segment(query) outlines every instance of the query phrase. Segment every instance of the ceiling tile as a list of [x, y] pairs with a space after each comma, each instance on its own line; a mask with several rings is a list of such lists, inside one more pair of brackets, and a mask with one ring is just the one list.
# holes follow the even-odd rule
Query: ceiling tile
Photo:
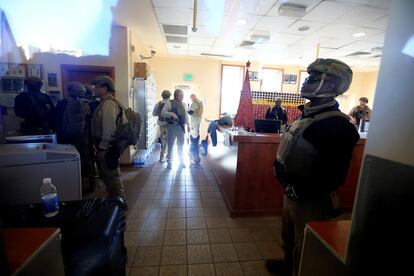
[[192, 20], [192, 11], [189, 9], [185, 9], [165, 8], [155, 8], [159, 23], [167, 24], [180, 25], [187, 25], [191, 24]]
[[[231, 10], [232, 6], [238, 1], [236, 0], [221, 0], [217, 1], [207, 0], [202, 0], [198, 1], [198, 9], [201, 10], [216, 11], [220, 12], [227, 11]], [[172, 0], [168, 0], [170, 1]]]
[[210, 53], [226, 55], [233, 55], [235, 51], [235, 49], [230, 47], [218, 47], [215, 46], [211, 48]]
[[189, 51], [207, 52], [209, 52], [211, 48], [211, 46], [207, 46], [193, 45], [189, 45], [188, 48]]
[[263, 16], [259, 21], [254, 28], [254, 30], [259, 30], [273, 32], [280, 32], [284, 30], [296, 21], [296, 19], [291, 18], [287, 17], [275, 16]]
[[384, 43], [385, 39], [385, 32], [381, 32], [374, 35], [371, 35], [364, 38], [364, 40], [374, 42], [380, 43]]
[[213, 11], [203, 10], [198, 12], [198, 14], [197, 25], [202, 26], [215, 27], [219, 27], [223, 25], [226, 19], [227, 15], [227, 13], [225, 12], [219, 12]]
[[366, 22], [364, 25], [364, 27], [368, 27], [375, 28], [383, 30], [385, 30], [387, 26], [389, 18], [388, 16], [384, 16], [374, 21]]
[[344, 25], [334, 24], [330, 24], [321, 28], [321, 29], [314, 33], [314, 35], [317, 35], [326, 37], [337, 38], [341, 38], [345, 37], [347, 38], [352, 36], [352, 34], [356, 33], [357, 28], [355, 27]]
[[311, 11], [314, 7], [322, 1], [323, 0], [290, 0], [288, 1], [278, 1], [272, 8], [267, 15], [270, 16], [277, 16], [279, 15], [278, 11], [280, 6], [284, 3], [287, 2], [290, 4], [294, 4], [299, 5], [306, 6], [306, 10], [307, 12]]
[[237, 1], [232, 10], [241, 13], [259, 15], [263, 15], [267, 14], [272, 6], [275, 4], [276, 0], [239, 0], [241, 1]]
[[[244, 14], [243, 13], [231, 12], [224, 22], [223, 26], [226, 28], [242, 29], [249, 30], [253, 28], [258, 22], [261, 18], [261, 16]], [[246, 24], [242, 26], [238, 26], [236, 25], [236, 21], [240, 19], [246, 19], [247, 23]]]
[[320, 47], [331, 48], [340, 48], [344, 46], [352, 43], [356, 41], [357, 40], [353, 39], [349, 38], [351, 39], [330, 39], [321, 43], [320, 42]]
[[187, 55], [188, 51], [187, 50], [175, 49], [168, 49], [168, 53], [174, 55]]
[[189, 40], [189, 44], [192, 45], [199, 45], [208, 46], [212, 46], [212, 45], [215, 41], [215, 39], [213, 38], [206, 38], [190, 37]]
[[188, 44], [181, 44], [171, 43], [167, 43], [167, 49], [170, 50], [174, 50], [172, 51], [179, 50], [188, 50]]
[[207, 26], [197, 26], [197, 31], [195, 32], [193, 32], [190, 28], [189, 32], [189, 36], [192, 37], [213, 38], [214, 38], [220, 35], [221, 33], [221, 27], [215, 26], [217, 27]]
[[323, 1], [325, 2], [322, 2], [314, 8], [301, 19], [307, 20], [311, 20], [323, 22], [334, 22], [339, 18], [356, 6], [350, 4], [335, 2]]
[[376, 7], [388, 9], [390, 8], [390, 4], [391, 0], [370, 0], [368, 4], [368, 5]]
[[280, 33], [278, 34], [272, 34], [270, 40], [271, 42], [276, 43], [287, 44], [291, 44], [296, 42], [305, 37], [302, 35], [290, 34]]
[[193, 51], [189, 50], [188, 53], [188, 55], [193, 56], [200, 56], [202, 52], [200, 51]]
[[[313, 33], [317, 31], [327, 24], [325, 23], [324, 23], [312, 21], [299, 20], [293, 24], [283, 32], [288, 33], [303, 35], [308, 35]], [[304, 31], [300, 31], [297, 29], [304, 26], [308, 26], [309, 28], [308, 30]]]
[[346, 13], [340, 18], [337, 21], [338, 24], [345, 24], [353, 26], [362, 26], [385, 16], [389, 13], [387, 9], [367, 7], [358, 6]]
[[154, 7], [175, 8], [181, 8], [192, 9], [193, 7], [193, 0], [173, 0], [175, 1], [167, 0], [152, 0]]

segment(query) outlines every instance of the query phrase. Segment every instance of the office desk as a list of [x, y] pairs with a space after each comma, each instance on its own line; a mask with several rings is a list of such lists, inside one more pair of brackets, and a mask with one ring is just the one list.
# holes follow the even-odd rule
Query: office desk
[[[212, 169], [220, 188], [232, 217], [282, 215], [283, 192], [280, 184], [273, 174], [273, 165], [281, 138], [280, 134], [246, 133], [232, 132], [232, 136], [234, 142], [231, 148], [224, 146], [222, 139], [222, 135], [218, 134], [218, 143], [217, 147], [209, 146], [207, 159]], [[349, 169], [348, 175], [343, 186], [338, 189], [338, 193], [345, 211], [349, 211], [352, 209], [362, 158], [365, 143], [365, 139], [360, 139], [354, 150], [354, 154]]]

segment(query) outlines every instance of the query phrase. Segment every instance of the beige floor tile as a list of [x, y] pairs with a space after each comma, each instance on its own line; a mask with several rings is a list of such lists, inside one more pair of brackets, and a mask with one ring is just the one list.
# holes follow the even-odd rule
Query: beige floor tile
[[186, 193], [184, 192], [172, 192], [171, 195], [171, 199], [182, 199], [180, 200], [186, 199]]
[[186, 216], [186, 208], [171, 208], [171, 206], [168, 210], [168, 218], [187, 217]]
[[230, 244], [211, 244], [211, 249], [213, 257], [214, 262], [227, 262], [238, 261], [238, 258], [234, 248], [232, 244], [228, 243]]
[[186, 208], [186, 216], [189, 217], [203, 217], [204, 215], [204, 213], [203, 208]]
[[219, 217], [206, 217], [206, 221], [208, 229], [209, 228], [227, 228], [227, 224], [225, 218]]
[[148, 214], [149, 212], [149, 208], [140, 208], [138, 209], [130, 209], [128, 212], [128, 219], [141, 219], [145, 218]]
[[251, 241], [253, 240], [248, 228], [231, 228], [230, 230], [229, 228], [230, 235], [233, 242], [244, 242]]
[[143, 230], [144, 226], [144, 219], [127, 219], [126, 226], [126, 231], [128, 232], [133, 231], [138, 232]]
[[167, 218], [167, 222], [166, 227], [167, 230], [171, 230], [186, 229], [186, 218]]
[[269, 228], [263, 227], [259, 228], [250, 228], [250, 233], [252, 236], [254, 241], [268, 241], [275, 240], [275, 238], [268, 229]]
[[191, 276], [213, 276], [215, 275], [214, 266], [213, 264], [199, 264], [197, 265], [189, 265], [188, 268], [188, 275]]
[[207, 244], [209, 241], [207, 230], [187, 230], [187, 243], [190, 244]]
[[247, 242], [245, 243], [234, 243], [233, 245], [240, 261], [259, 260], [263, 259], [258, 249], [255, 244], [256, 243], [251, 242]]
[[178, 208], [182, 208], [186, 207], [186, 200], [184, 199], [170, 199], [169, 206], [169, 207]]
[[187, 264], [187, 250], [186, 246], [164, 246], [162, 252], [161, 264], [164, 265], [183, 264]]
[[[208, 232], [210, 243], [230, 243], [232, 242], [228, 229], [208, 229]], [[208, 225], [208, 222], [207, 223]]]
[[148, 193], [140, 193], [139, 197], [137, 198], [140, 200], [150, 200], [154, 199], [155, 194], [154, 192], [150, 192]]
[[282, 258], [283, 256], [283, 251], [279, 244], [275, 241], [267, 241], [263, 242], [256, 242], [256, 246], [257, 246], [261, 254], [264, 259], [275, 258]]
[[127, 249], [127, 267], [129, 267], [133, 266], [134, 262], [135, 255], [137, 247], [135, 246], [129, 246], [131, 247], [126, 247]]
[[186, 199], [200, 199], [201, 197], [200, 193], [198, 192], [186, 192]]
[[138, 200], [132, 205], [130, 205], [131, 210], [136, 209], [138, 209], [147, 208], [151, 206], [152, 200]]
[[143, 231], [142, 233], [138, 244], [141, 246], [162, 246], [163, 242], [164, 235], [164, 231], [158, 231], [153, 230], [149, 231]]
[[201, 200], [197, 199], [186, 199], [186, 207], [200, 208], [202, 207], [202, 203]]
[[271, 276], [271, 274], [266, 270], [265, 263], [264, 261], [250, 261], [248, 262], [241, 262], [242, 269], [245, 276]]
[[160, 263], [161, 257], [162, 247], [137, 247], [135, 256], [134, 261], [134, 266], [142, 266], [159, 265]]
[[204, 218], [187, 218], [187, 229], [206, 229], [206, 225], [205, 220]]
[[124, 234], [125, 246], [137, 246], [141, 236], [142, 232], [125, 232]]
[[169, 205], [170, 200], [154, 199], [151, 206], [154, 208], [158, 208], [162, 207], [163, 208], [167, 208]]
[[148, 267], [135, 267], [131, 269], [130, 276], [158, 276], [159, 268], [158, 266], [150, 266]]
[[164, 241], [164, 245], [186, 245], [187, 240], [186, 237], [186, 231], [184, 230], [168, 230], [166, 231], [165, 232]]
[[161, 266], [159, 276], [187, 276], [187, 265], [169, 265], [167, 266]]
[[189, 245], [187, 246], [188, 258], [188, 264], [207, 263], [212, 263], [212, 260], [211, 253], [209, 245]]
[[151, 230], [165, 230], [166, 226], [166, 218], [147, 218], [144, 224], [144, 231]]
[[226, 222], [228, 228], [244, 228], [246, 227], [243, 223], [242, 219], [237, 219], [239, 218], [234, 219], [234, 218], [227, 217], [225, 218]]
[[215, 265], [216, 275], [219, 276], [239, 276], [243, 275], [242, 269], [240, 263], [238, 262], [233, 262], [229, 263], [216, 263]]

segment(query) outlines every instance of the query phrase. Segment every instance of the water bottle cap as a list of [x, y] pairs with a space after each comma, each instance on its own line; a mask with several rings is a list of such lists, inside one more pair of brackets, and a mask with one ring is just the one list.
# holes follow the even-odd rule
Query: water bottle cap
[[51, 184], [51, 178], [44, 178], [43, 180], [43, 184]]

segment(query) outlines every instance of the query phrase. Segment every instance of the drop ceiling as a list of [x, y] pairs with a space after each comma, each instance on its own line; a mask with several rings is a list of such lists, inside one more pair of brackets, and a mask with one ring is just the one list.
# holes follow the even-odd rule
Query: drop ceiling
[[[338, 58], [357, 68], [366, 68], [379, 65], [381, 52], [377, 52], [383, 45], [389, 10], [389, 0], [345, 0], [341, 1], [301, 0], [198, 0], [197, 19], [197, 32], [192, 32], [193, 0], [120, 0], [121, 9], [114, 11], [115, 20], [136, 30], [146, 46], [157, 48], [157, 53], [173, 56], [206, 56], [210, 58], [239, 60], [237, 61], [255, 60], [269, 64], [287, 64], [305, 66], [316, 57], [317, 45], [320, 44], [319, 57]], [[288, 4], [305, 6], [304, 15], [299, 18], [279, 15], [280, 6]], [[171, 39], [170, 34], [164, 34], [165, 25], [182, 26], [187, 28], [187, 34], [174, 35], [182, 38], [177, 40]], [[269, 36], [269, 39], [251, 46], [239, 47], [242, 42], [251, 39], [252, 35]], [[133, 8], [138, 9], [139, 16], [132, 16]], [[237, 25], [236, 22], [241, 19], [245, 20], [245, 25]], [[368, 52], [364, 55], [351, 55], [356, 52]], [[365, 33], [363, 37], [353, 37], [357, 33]], [[185, 43], [168, 42], [178, 40]]]

